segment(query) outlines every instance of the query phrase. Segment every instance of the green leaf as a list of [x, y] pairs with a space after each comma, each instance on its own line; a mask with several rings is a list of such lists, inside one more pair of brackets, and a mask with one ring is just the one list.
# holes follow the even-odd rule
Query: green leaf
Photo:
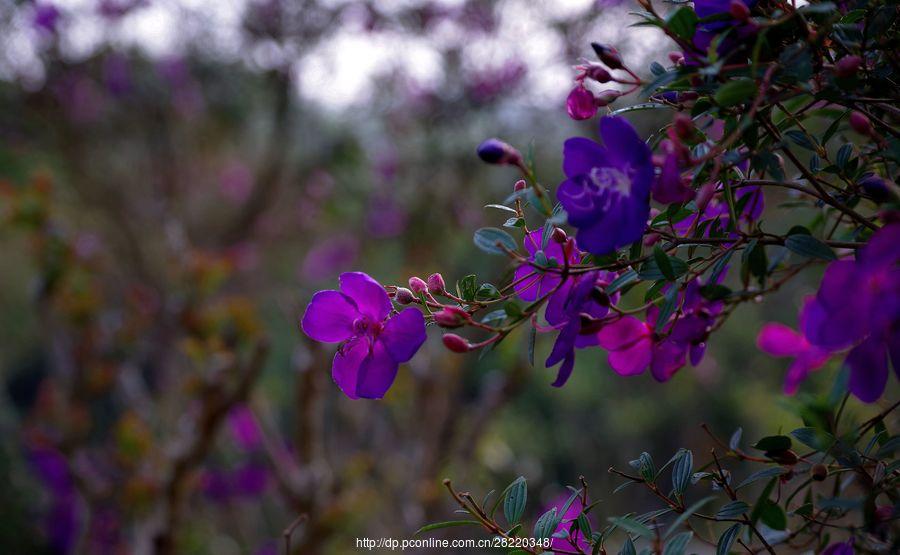
[[504, 500], [503, 508], [505, 517], [509, 525], [514, 525], [518, 523], [524, 513], [527, 497], [527, 487], [526, 478], [519, 476], [509, 487]]
[[676, 460], [672, 472], [672, 481], [674, 491], [679, 494], [683, 494], [690, 481], [691, 476], [693, 472], [693, 456], [691, 450], [685, 450], [682, 455]]
[[686, 6], [682, 6], [670, 14], [666, 19], [666, 27], [679, 37], [686, 40], [692, 40], [697, 24], [699, 20], [697, 15], [694, 10]]
[[655, 329], [662, 330], [672, 314], [676, 309], [679, 298], [678, 293], [678, 287], [672, 285], [666, 293], [664, 297], [664, 301], [660, 307], [660, 308], [655, 325]]
[[629, 462], [630, 466], [631, 466], [639, 471], [643, 479], [650, 483], [654, 483], [656, 476], [656, 467], [650, 454], [646, 452], [642, 452], [638, 458]]
[[655, 245], [653, 253], [653, 256], [658, 268], [669, 281], [675, 281], [675, 274], [669, 257], [659, 245]]
[[630, 517], [611, 517], [607, 520], [612, 523], [633, 535], [640, 537], [650, 537], [654, 534], [651, 529], [645, 525]]
[[684, 510], [671, 524], [666, 534], [667, 537], [690, 518], [695, 513], [703, 506], [713, 499], [715, 497], [709, 496], [696, 502]]
[[[658, 265], [655, 256], [643, 264], [638, 274], [639, 278], [644, 280], [653, 281], [668, 279]], [[667, 257], [670, 263], [673, 274], [676, 279], [685, 274], [688, 270], [688, 265], [682, 260], [676, 257]]]
[[732, 435], [730, 439], [729, 444], [730, 449], [734, 450], [738, 449], [742, 437], [743, 431], [741, 427], [738, 427]]
[[663, 549], [663, 555], [683, 555], [687, 547], [693, 536], [693, 532], [688, 531], [678, 534], [667, 541]]
[[606, 287], [606, 294], [611, 295], [625, 287], [639, 280], [638, 273], [630, 269], [621, 275]]
[[477, 278], [475, 274], [471, 274], [466, 276], [457, 282], [457, 291], [460, 297], [465, 300], [471, 301], [475, 299], [476, 292]]
[[836, 256], [833, 250], [827, 245], [818, 239], [810, 235], [800, 233], [788, 236], [785, 240], [785, 247], [796, 253], [809, 258], [817, 258], [825, 260], [836, 260]]
[[475, 296], [476, 300], [491, 300], [499, 298], [500, 294], [498, 290], [494, 285], [489, 283], [485, 283], [480, 286], [476, 292]]
[[759, 450], [766, 451], [782, 451], [790, 449], [792, 445], [791, 439], [789, 437], [781, 435], [777, 435], [773, 436], [767, 436], [758, 441], [753, 447]]
[[742, 524], [735, 524], [728, 528], [720, 537], [717, 543], [716, 550], [716, 555], [728, 555], [732, 545], [739, 536], [742, 528]]
[[802, 443], [818, 451], [827, 451], [833, 445], [836, 440], [831, 434], [820, 429], [809, 427], [797, 429], [791, 432], [792, 436]]
[[714, 97], [715, 101], [720, 105], [726, 107], [737, 105], [751, 98], [757, 91], [757, 85], [755, 81], [747, 79], [735, 79], [727, 82], [719, 88]]
[[517, 215], [517, 213], [515, 209], [508, 207], [504, 205], [496, 204], [489, 204], [484, 206], [486, 207], [484, 208], [492, 208], [512, 213], [513, 214]]
[[529, 363], [531, 367], [534, 367], [535, 344], [536, 340], [536, 329], [532, 327], [529, 334], [528, 344], [528, 348], [527, 350]]
[[510, 251], [516, 251], [517, 247], [516, 242], [510, 234], [498, 228], [488, 227], [477, 230], [474, 235], [473, 240], [475, 245], [482, 250], [490, 254], [506, 255], [504, 248]]
[[774, 530], [785, 530], [787, 526], [787, 518], [785, 512], [778, 504], [771, 500], [766, 499], [761, 502], [759, 509], [759, 517], [762, 522]]
[[557, 523], [556, 519], [557, 515], [557, 508], [553, 507], [538, 518], [534, 526], [533, 533], [533, 537], [537, 539], [542, 539], [549, 538], [554, 533]]
[[633, 542], [630, 537], [627, 537], [620, 550], [618, 555], [636, 555], [636, 550]]
[[774, 476], [778, 476], [785, 473], [785, 470], [781, 467], [770, 467], [752, 474], [740, 483], [733, 489], [737, 490], [742, 488], [761, 479], [762, 479]]
[[848, 143], [841, 146], [836, 155], [835, 161], [836, 165], [840, 168], [844, 168], [847, 164], [853, 152], [853, 144]]
[[792, 141], [799, 146], [808, 150], [815, 151], [817, 150], [817, 146], [808, 135], [799, 130], [790, 130], [783, 133]]
[[422, 527], [417, 530], [414, 535], [418, 535], [424, 533], [431, 532], [431, 531], [445, 528], [472, 525], [478, 526], [480, 523], [474, 520], [458, 520], [456, 521], [448, 521], [429, 524]]
[[717, 518], [726, 519], [738, 517], [746, 512], [750, 509], [749, 505], [743, 501], [737, 500], [728, 503], [720, 508], [716, 515]]

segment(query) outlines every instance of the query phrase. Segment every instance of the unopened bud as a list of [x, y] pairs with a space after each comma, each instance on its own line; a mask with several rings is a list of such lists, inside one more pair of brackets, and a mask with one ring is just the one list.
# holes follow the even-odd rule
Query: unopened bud
[[784, 465], [795, 465], [798, 461], [798, 456], [793, 450], [788, 449], [780, 451], [768, 452], [765, 454], [773, 460]]
[[750, 16], [750, 10], [744, 2], [740, 0], [732, 0], [729, 6], [729, 12], [733, 18], [739, 21], [744, 22], [748, 20]]
[[522, 157], [520, 152], [510, 145], [496, 138], [492, 138], [484, 141], [477, 148], [477, 153], [479, 157], [483, 161], [490, 164], [507, 165], [518, 165], [522, 164]]
[[417, 294], [425, 292], [427, 289], [427, 285], [425, 281], [418, 277], [414, 276], [409, 278], [408, 283], [410, 289]]
[[583, 84], [578, 83], [568, 96], [566, 102], [567, 113], [573, 120], [585, 120], [594, 116], [597, 111], [597, 107], [594, 96]]
[[472, 348], [471, 344], [467, 340], [460, 336], [455, 334], [450, 333], [443, 335], [442, 340], [446, 348], [451, 351], [457, 353], [464, 353], [469, 352]]
[[611, 69], [621, 69], [624, 67], [620, 56], [617, 49], [608, 45], [592, 42], [591, 46], [599, 59]]
[[433, 273], [428, 277], [427, 284], [428, 291], [434, 294], [440, 294], [446, 291], [446, 287], [444, 279], [440, 273]]
[[585, 68], [585, 76], [600, 83], [604, 83], [609, 82], [612, 78], [611, 74], [603, 67], [601, 65], [592, 63]]
[[527, 183], [525, 180], [519, 179], [514, 185], [514, 191], [518, 192], [523, 190], [527, 188]]
[[813, 466], [810, 471], [812, 479], [816, 481], [823, 481], [827, 478], [828, 474], [828, 470], [825, 465], [820, 463]]
[[673, 64], [678, 65], [682, 64], [684, 61], [684, 56], [682, 52], [674, 51], [673, 52], [669, 52], [668, 57]]
[[454, 306], [445, 306], [444, 308], [434, 313], [434, 320], [439, 326], [447, 328], [453, 328], [460, 327], [470, 320], [470, 314], [461, 308]]
[[416, 297], [414, 296], [413, 292], [406, 288], [398, 287], [395, 292], [394, 299], [397, 303], [403, 305], [407, 305], [412, 303], [416, 301]]
[[849, 123], [851, 128], [858, 133], [862, 135], [869, 136], [874, 132], [869, 118], [861, 112], [857, 111], [853, 111], [849, 117]]
[[595, 102], [596, 106], [600, 107], [604, 107], [613, 102], [622, 94], [620, 91], [613, 89], [606, 89], [598, 93], [595, 97]]
[[834, 73], [836, 77], [843, 78], [848, 78], [854, 76], [860, 68], [862, 61], [861, 57], [854, 55], [850, 55], [844, 57], [837, 61], [834, 67]]
[[876, 174], [869, 173], [857, 182], [868, 195], [877, 202], [883, 202], [890, 197], [890, 191], [885, 180]]
[[553, 231], [551, 236], [554, 242], [561, 244], [564, 244], [567, 240], [567, 234], [563, 229], [556, 227]]

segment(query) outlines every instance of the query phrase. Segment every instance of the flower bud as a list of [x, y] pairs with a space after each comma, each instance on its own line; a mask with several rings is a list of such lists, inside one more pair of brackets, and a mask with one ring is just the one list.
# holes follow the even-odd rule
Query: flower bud
[[449, 333], [443, 335], [442, 340], [446, 348], [451, 351], [457, 353], [464, 353], [469, 352], [472, 348], [471, 344], [464, 338], [455, 334]]
[[810, 471], [811, 478], [816, 481], [823, 481], [827, 478], [828, 474], [828, 470], [825, 465], [820, 463], [813, 466]]
[[613, 89], [606, 89], [597, 94], [595, 98], [595, 102], [596, 106], [601, 107], [606, 106], [616, 100], [622, 94], [620, 91]]
[[606, 83], [613, 79], [611, 75], [602, 65], [592, 63], [585, 68], [585, 76], [600, 83]]
[[684, 56], [682, 52], [674, 51], [673, 52], [669, 52], [668, 57], [672, 63], [676, 65], [680, 65], [684, 63]]
[[729, 6], [729, 12], [733, 18], [739, 21], [744, 22], [748, 20], [750, 16], [750, 9], [742, 0], [732, 0]]
[[434, 313], [434, 320], [439, 326], [447, 328], [453, 328], [460, 327], [470, 320], [470, 314], [461, 308], [454, 306], [444, 306], [444, 308]]
[[394, 300], [399, 304], [403, 305], [407, 305], [412, 303], [416, 301], [414, 294], [408, 288], [398, 287], [394, 295]]
[[597, 106], [593, 94], [580, 83], [569, 93], [566, 102], [567, 113], [573, 120], [585, 120], [594, 116], [597, 111]]
[[883, 178], [871, 172], [858, 181], [858, 185], [861, 186], [867, 195], [877, 202], [883, 202], [890, 197], [890, 192], [887, 184]]
[[428, 291], [433, 294], [440, 294], [445, 292], [446, 288], [444, 279], [440, 273], [433, 273], [428, 277], [427, 284]]
[[414, 276], [409, 278], [408, 283], [410, 289], [417, 294], [425, 292], [427, 289], [427, 285], [425, 281], [418, 277]]
[[556, 227], [553, 231], [551, 237], [554, 242], [561, 244], [565, 244], [568, 238], [566, 233], [563, 229]]
[[851, 128], [858, 133], [862, 135], [869, 136], [874, 132], [869, 118], [861, 112], [857, 111], [853, 111], [849, 117], [849, 123]]
[[838, 60], [834, 67], [834, 73], [837, 78], [848, 78], [854, 76], [860, 68], [863, 59], [859, 56], [853, 55], [849, 55]]
[[527, 182], [521, 179], [517, 181], [516, 182], [514, 186], [514, 191], [518, 192], [527, 188]]
[[599, 59], [611, 69], [621, 69], [624, 67], [620, 56], [616, 48], [600, 43], [592, 42], [591, 46]]
[[477, 147], [477, 153], [479, 157], [483, 161], [490, 164], [507, 165], [520, 165], [523, 161], [521, 153], [510, 145], [496, 138], [492, 138], [484, 141]]

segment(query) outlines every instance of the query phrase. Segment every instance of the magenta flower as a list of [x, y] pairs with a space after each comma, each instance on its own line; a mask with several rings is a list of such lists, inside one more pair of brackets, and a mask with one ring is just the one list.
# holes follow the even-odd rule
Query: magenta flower
[[395, 379], [399, 364], [410, 360], [426, 339], [424, 318], [419, 310], [409, 307], [393, 315], [390, 299], [382, 286], [367, 274], [360, 272], [348, 272], [340, 275], [340, 291], [328, 290], [316, 292], [307, 308], [301, 322], [302, 329], [310, 338], [321, 342], [341, 344], [333, 360], [332, 375], [336, 384], [350, 398], [382, 398]]
[[598, 334], [598, 343], [609, 352], [608, 363], [613, 370], [620, 375], [627, 376], [641, 374], [649, 367], [654, 378], [661, 382], [670, 379], [686, 362], [686, 349], [673, 341], [665, 339], [654, 333], [652, 319], [648, 315], [648, 321], [644, 322], [633, 316], [625, 316], [603, 327]]
[[581, 249], [601, 256], [640, 239], [644, 232], [649, 212], [649, 197], [654, 174], [650, 150], [625, 118], [607, 116], [600, 119], [600, 130], [605, 146], [584, 138], [571, 138], [565, 142], [563, 170], [567, 178], [559, 187], [557, 197], [568, 215], [568, 222], [577, 229], [576, 240]]
[[[585, 508], [581, 497], [577, 495], [564, 514], [560, 515], [560, 521], [551, 537], [551, 546], [550, 551], [572, 551], [576, 549], [584, 553], [589, 553], [593, 550], [590, 542], [590, 538], [586, 538], [579, 529], [572, 530], [573, 524]], [[568, 497], [560, 497], [554, 505], [558, 512], [562, 510], [568, 500]], [[588, 519], [592, 521], [589, 514], [587, 514]], [[557, 537], [562, 535], [566, 537]]]
[[593, 95], [582, 83], [578, 83], [568, 96], [566, 102], [567, 112], [570, 117], [575, 120], [585, 120], [594, 116], [598, 109]]
[[[530, 302], [542, 297], [554, 289], [562, 279], [560, 274], [555, 272], [546, 272], [542, 273], [529, 264], [522, 264], [516, 269], [514, 277], [514, 289], [521, 299]], [[543, 230], [536, 230], [529, 233], [524, 240], [524, 246], [529, 255], [529, 260], [534, 262], [539, 258], [543, 257], [542, 265], [550, 263], [562, 268], [565, 258], [563, 245], [552, 239], [548, 240], [546, 248], [541, 249]], [[577, 252], [571, 252], [568, 257], [568, 264], [577, 264], [579, 256]]]
[[[789, 366], [784, 385], [784, 392], [789, 395], [795, 394], [801, 382], [812, 372], [820, 368], [827, 362], [831, 355], [830, 351], [815, 346], [809, 343], [803, 335], [787, 326], [777, 323], [770, 323], [763, 326], [757, 338], [757, 345], [759, 349], [773, 356], [780, 357], [794, 357], [794, 361]], [[801, 314], [801, 328], [803, 328], [803, 314], [807, 311], [803, 310]], [[808, 297], [806, 305], [814, 299]]]
[[573, 369], [575, 349], [598, 345], [598, 339], [596, 331], [597, 320], [604, 318], [608, 313], [610, 304], [616, 301], [615, 297], [611, 299], [604, 290], [617, 276], [610, 272], [592, 272], [581, 276], [567, 280], [550, 298], [545, 313], [545, 318], [551, 325], [560, 330], [550, 355], [544, 364], [548, 368], [562, 362], [553, 386], [560, 387], [566, 383]]
[[831, 263], [826, 270], [815, 298], [805, 308], [801, 328], [807, 340], [820, 349], [835, 351], [852, 346], [844, 362], [850, 371], [848, 389], [864, 402], [874, 402], [883, 394], [888, 377], [888, 357], [892, 360], [895, 371], [900, 377], [900, 249], [900, 224], [891, 224], [876, 232], [865, 247], [860, 250], [856, 260], [841, 260]]

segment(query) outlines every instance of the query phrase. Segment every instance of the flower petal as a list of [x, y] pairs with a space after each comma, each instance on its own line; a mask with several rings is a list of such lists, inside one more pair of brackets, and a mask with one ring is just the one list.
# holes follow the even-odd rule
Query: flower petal
[[301, 327], [305, 334], [316, 341], [325, 342], [338, 342], [346, 340], [353, 335], [352, 323], [359, 316], [359, 312], [351, 299], [340, 292], [332, 290], [324, 290], [314, 294], [301, 320]]
[[360, 369], [363, 361], [369, 354], [369, 343], [366, 338], [353, 340], [341, 346], [333, 358], [332, 374], [333, 380], [345, 395], [352, 399], [359, 398], [357, 391]]
[[394, 360], [399, 363], [408, 362], [419, 349], [426, 339], [425, 320], [420, 310], [409, 306], [388, 320], [379, 338], [384, 344], [387, 351]]
[[573, 370], [575, 357], [574, 351], [570, 351], [563, 361], [558, 371], [556, 379], [551, 385], [554, 387], [562, 387], [570, 377]]
[[874, 336], [870, 337], [852, 349], [845, 360], [845, 364], [850, 368], [850, 374], [848, 389], [862, 401], [868, 403], [878, 400], [884, 391], [888, 376], [886, 345], [881, 339]]
[[600, 132], [604, 145], [608, 151], [608, 158], [614, 164], [619, 165], [628, 164], [635, 168], [642, 166], [650, 167], [650, 162], [652, 153], [647, 145], [640, 137], [634, 128], [625, 117], [607, 116], [600, 119]]
[[367, 274], [360, 272], [348, 272], [341, 274], [339, 279], [341, 291], [355, 302], [360, 312], [370, 317], [373, 321], [380, 322], [386, 318], [391, 308], [390, 300], [384, 288], [375, 280]]
[[360, 398], [375, 399], [381, 399], [393, 383], [398, 370], [398, 364], [388, 352], [383, 341], [375, 341], [369, 354], [363, 359], [359, 368], [359, 378], [357, 384], [356, 393]]
[[581, 174], [588, 174], [593, 167], [602, 165], [606, 165], [606, 150], [600, 145], [592, 140], [580, 137], [576, 137], [565, 140], [563, 152], [563, 170], [565, 175], [570, 178]]
[[671, 341], [664, 341], [653, 346], [652, 350], [651, 373], [656, 380], [662, 382], [668, 381], [677, 371], [685, 365], [686, 353], [687, 348]]
[[627, 376], [641, 374], [651, 362], [652, 356], [652, 342], [649, 337], [639, 339], [624, 349], [618, 350], [610, 351], [608, 357], [608, 363], [613, 370], [620, 375]]
[[768, 354], [779, 357], [790, 356], [796, 356], [809, 348], [807, 341], [801, 334], [786, 325], [778, 323], [769, 323], [764, 325], [757, 337], [757, 345], [759, 349]]
[[603, 327], [598, 334], [599, 344], [605, 349], [612, 351], [620, 350], [629, 348], [637, 342], [645, 338], [649, 338], [649, 331], [646, 325], [642, 321], [635, 317], [631, 316], [626, 316]]

